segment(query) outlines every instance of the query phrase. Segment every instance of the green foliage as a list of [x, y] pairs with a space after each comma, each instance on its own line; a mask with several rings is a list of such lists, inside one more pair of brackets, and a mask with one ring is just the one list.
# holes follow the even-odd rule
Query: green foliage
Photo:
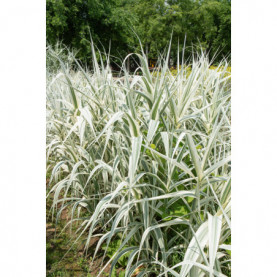
[[189, 211], [184, 204], [184, 202], [180, 200], [178, 200], [173, 204], [169, 206], [168, 205], [166, 202], [161, 209], [162, 213], [163, 211], [162, 218], [165, 221], [173, 220], [171, 219], [178, 218], [185, 218]]
[[[106, 255], [110, 258], [112, 258], [116, 253], [120, 246], [122, 242], [122, 240], [120, 239], [114, 239], [107, 245], [105, 242], [102, 246], [102, 248], [106, 253]], [[118, 261], [118, 264], [123, 267], [126, 267], [129, 255], [125, 255], [121, 257], [120, 257]], [[123, 249], [126, 248], [125, 246]]]
[[130, 21], [130, 19], [122, 7], [122, 1], [118, 0], [90, 0], [86, 1], [80, 0], [46, 0], [46, 32], [47, 40], [50, 45], [53, 45], [60, 41], [69, 47], [78, 49], [77, 58], [81, 58], [85, 62], [90, 63], [91, 61], [90, 35], [102, 50], [101, 42], [105, 48], [108, 51], [110, 39], [116, 47], [114, 54], [119, 55], [118, 51], [125, 48], [128, 42], [130, 35], [128, 28]]
[[[178, 41], [182, 44], [186, 34], [186, 43], [188, 47], [184, 56], [190, 55], [192, 45], [201, 45], [202, 49], [206, 49], [211, 58], [219, 50], [217, 61], [221, 60], [222, 55], [226, 56], [230, 54], [231, 46], [231, 2], [227, 0], [205, 0], [201, 1], [185, 0], [104, 0], [46, 0], [46, 30], [47, 40], [50, 45], [55, 45], [59, 40], [68, 47], [78, 49], [77, 57], [87, 64], [91, 64], [90, 36], [101, 51], [110, 49], [112, 55], [121, 59], [131, 52], [137, 52], [140, 48], [136, 33], [139, 37], [149, 58], [157, 58], [166, 46], [172, 35], [172, 58], [174, 59], [178, 50]], [[114, 63], [120, 61], [113, 58]]]
[[85, 257], [80, 257], [78, 261], [77, 260], [77, 265], [79, 265], [79, 266], [83, 271], [85, 273], [89, 273], [89, 264], [87, 260], [88, 259], [83, 258]]

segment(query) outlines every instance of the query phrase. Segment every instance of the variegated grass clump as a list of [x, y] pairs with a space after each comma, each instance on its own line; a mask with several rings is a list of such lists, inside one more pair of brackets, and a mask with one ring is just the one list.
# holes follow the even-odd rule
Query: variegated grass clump
[[178, 57], [178, 67], [176, 77], [169, 73], [168, 62], [169, 54], [160, 58], [156, 70], [161, 74], [153, 74], [148, 70], [146, 54], [131, 54], [139, 57], [141, 76], [128, 74], [124, 60], [122, 68], [122, 78], [113, 78], [109, 64], [109, 56], [105, 65], [102, 58], [98, 64], [95, 51], [92, 46], [93, 62], [93, 71], [86, 70], [75, 60], [79, 70], [72, 71], [49, 47], [48, 54], [55, 60], [59, 60], [61, 68], [59, 72], [47, 72], [47, 169], [51, 174], [48, 194], [53, 196], [52, 210], [58, 218], [64, 208], [70, 211], [71, 219], [67, 224], [78, 223], [77, 237], [88, 237], [83, 248], [87, 249], [92, 238], [100, 237], [93, 254], [94, 259], [101, 251], [104, 260], [106, 254], [105, 250], [113, 241], [120, 241], [113, 254], [99, 271], [99, 277], [108, 263], [112, 265], [111, 272], [121, 258], [126, 257], [127, 261], [124, 266], [125, 276], [188, 276], [192, 277], [205, 276], [230, 276], [231, 245], [230, 180], [230, 75], [227, 71], [229, 65], [225, 60], [216, 68], [210, 69], [211, 64], [203, 53], [193, 60], [189, 66], [191, 74], [187, 74], [183, 59]]

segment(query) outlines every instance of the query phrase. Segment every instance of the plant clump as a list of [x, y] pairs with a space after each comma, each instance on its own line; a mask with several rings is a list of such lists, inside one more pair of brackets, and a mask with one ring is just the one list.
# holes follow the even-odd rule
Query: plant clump
[[83, 247], [85, 251], [90, 251], [90, 242], [94, 237], [99, 239], [92, 255], [92, 265], [97, 255], [101, 252], [103, 256], [103, 262], [98, 275], [109, 265], [111, 274], [116, 267], [124, 268], [124, 276], [230, 276], [231, 250], [231, 177], [230, 153], [231, 149], [230, 132], [231, 125], [230, 104], [231, 92], [229, 63], [224, 60], [214, 69], [205, 54], [201, 53], [186, 67], [178, 56], [178, 66], [175, 73], [171, 74], [168, 65], [169, 53], [159, 59], [154, 73], [149, 71], [147, 59], [145, 53], [134, 54], [140, 61], [140, 66], [134, 74], [127, 72], [124, 60], [122, 67], [122, 78], [113, 78], [109, 63], [109, 56], [105, 56], [105, 62], [92, 46], [93, 62], [93, 71], [87, 71], [71, 54], [70, 61], [74, 59], [75, 71], [60, 58], [56, 51], [49, 49], [47, 54], [56, 66], [59, 61], [59, 70], [47, 70], [47, 170], [51, 175], [48, 186], [49, 196], [53, 197], [51, 210], [58, 220], [62, 210], [69, 209], [68, 229], [75, 225], [77, 237], [72, 243], [72, 247], [82, 236], [86, 237]]

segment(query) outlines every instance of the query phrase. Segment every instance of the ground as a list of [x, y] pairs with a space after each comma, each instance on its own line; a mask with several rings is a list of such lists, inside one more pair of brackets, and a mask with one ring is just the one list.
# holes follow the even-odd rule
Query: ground
[[[69, 277], [74, 276], [78, 277], [85, 276], [96, 277], [100, 270], [102, 261], [101, 252], [92, 265], [91, 262], [92, 258], [98, 239], [99, 238], [92, 239], [88, 249], [87, 254], [84, 253], [82, 240], [84, 242], [85, 237], [80, 239], [80, 242], [72, 246], [73, 243], [76, 236], [74, 232], [77, 229], [73, 227], [73, 231], [70, 235], [70, 228], [63, 229], [69, 216], [67, 210], [64, 210], [61, 215], [61, 219], [56, 226], [55, 220], [52, 221], [52, 215], [50, 212], [50, 207], [51, 199], [48, 199], [46, 208], [47, 212], [46, 233], [46, 263], [47, 277]], [[101, 275], [102, 276], [109, 276], [110, 266], [109, 264]], [[120, 276], [123, 269], [118, 268], [115, 273], [114, 276]], [[69, 252], [70, 246], [72, 248]], [[103, 261], [106, 262], [107, 258]]]

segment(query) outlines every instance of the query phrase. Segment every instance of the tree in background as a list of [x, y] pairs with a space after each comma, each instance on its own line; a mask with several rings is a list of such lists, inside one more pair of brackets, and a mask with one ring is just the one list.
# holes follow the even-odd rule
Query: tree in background
[[126, 49], [128, 42], [132, 36], [131, 30], [129, 27], [132, 19], [124, 8], [121, 0], [47, 0], [46, 31], [47, 42], [51, 45], [55, 45], [57, 41], [62, 41], [66, 46], [78, 49], [77, 57], [84, 61], [89, 63], [91, 55], [90, 35], [97, 46], [103, 51], [103, 47], [108, 52], [110, 41], [113, 46], [111, 54], [118, 56], [125, 55]]
[[89, 65], [91, 57], [90, 40], [90, 35], [97, 47], [101, 50], [111, 51], [110, 54], [121, 59], [131, 52], [138, 50], [140, 46], [136, 34], [138, 35], [143, 45], [145, 51], [150, 58], [155, 58], [168, 44], [173, 31], [172, 42], [172, 51], [176, 53], [178, 47], [178, 43], [182, 44], [186, 34], [188, 50], [189, 46], [202, 44], [200, 45], [209, 52], [211, 56], [215, 54], [217, 50], [221, 51], [219, 57], [226, 56], [230, 53], [231, 47], [231, 2], [227, 0], [165, 0], [46, 0], [47, 14], [46, 22], [47, 42], [52, 45], [61, 40], [67, 47], [78, 49], [77, 59], [78, 58]]
[[210, 54], [210, 56], [215, 54], [219, 49], [225, 57], [230, 54], [231, 48], [231, 2], [227, 0], [205, 0], [196, 2], [193, 8], [189, 13], [190, 17], [189, 20], [191, 24], [192, 28], [187, 28], [191, 31], [190, 36], [196, 36], [200, 40], [201, 44]]

